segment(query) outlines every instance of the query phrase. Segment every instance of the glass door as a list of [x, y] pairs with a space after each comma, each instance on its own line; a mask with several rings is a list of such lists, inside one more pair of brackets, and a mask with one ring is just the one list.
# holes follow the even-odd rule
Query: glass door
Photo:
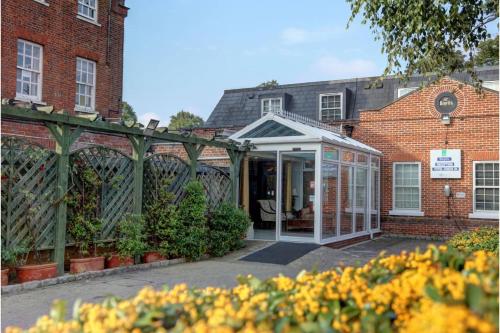
[[315, 210], [314, 204], [315, 200], [315, 152], [283, 152], [280, 156], [280, 160], [281, 176], [279, 184], [281, 221], [278, 221], [280, 226], [279, 234], [280, 239], [301, 238], [314, 238]]

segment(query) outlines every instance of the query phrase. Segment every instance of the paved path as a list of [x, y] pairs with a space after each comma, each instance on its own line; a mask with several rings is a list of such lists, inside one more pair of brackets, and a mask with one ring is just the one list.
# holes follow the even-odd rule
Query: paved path
[[281, 274], [293, 277], [304, 269], [312, 269], [325, 270], [342, 264], [351, 265], [362, 264], [377, 255], [382, 249], [390, 253], [398, 253], [403, 250], [412, 250], [417, 247], [424, 248], [429, 242], [421, 240], [414, 240], [395, 238], [380, 238], [340, 250], [325, 247], [321, 247], [285, 266], [281, 265], [267, 264], [239, 261], [241, 257], [271, 244], [271, 242], [250, 241], [246, 248], [231, 254], [225, 257], [196, 262], [107, 276], [88, 280], [77, 281], [33, 290], [17, 294], [2, 296], [1, 312], [2, 327], [14, 325], [26, 328], [33, 324], [39, 316], [48, 313], [54, 299], [66, 299], [70, 308], [76, 299], [81, 299], [88, 302], [99, 302], [108, 295], [112, 294], [120, 297], [131, 297], [146, 284], [158, 288], [166, 284], [171, 285], [184, 282], [192, 286], [204, 287], [209, 286], [231, 287], [236, 285], [236, 276], [251, 274], [260, 278], [265, 278]]

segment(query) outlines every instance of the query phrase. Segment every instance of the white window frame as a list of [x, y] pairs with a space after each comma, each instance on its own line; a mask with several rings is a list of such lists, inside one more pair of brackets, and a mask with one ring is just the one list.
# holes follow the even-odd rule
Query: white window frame
[[397, 98], [400, 98], [409, 94], [414, 91], [418, 89], [420, 87], [402, 87], [397, 89]]
[[499, 219], [499, 211], [476, 210], [476, 187], [483, 188], [496, 188], [499, 186], [476, 186], [476, 168], [477, 164], [481, 164], [494, 163], [500, 164], [498, 160], [494, 161], [473, 161], [473, 175], [472, 179], [473, 183], [473, 202], [472, 200], [473, 208], [472, 206], [473, 213], [469, 214], [469, 218], [493, 219]]
[[[16, 99], [24, 101], [41, 103], [42, 92], [43, 74], [43, 46], [23, 39], [17, 39], [16, 42]], [[17, 60], [18, 51], [17, 42], [22, 41], [25, 45], [29, 44], [32, 46], [40, 48], [39, 67], [38, 71], [33, 69], [28, 69], [24, 67], [19, 67]], [[32, 72], [38, 73], [37, 91], [37, 95], [28, 95], [17, 92], [17, 69]]]
[[271, 106], [272, 102], [272, 100], [279, 100], [280, 102], [280, 111], [283, 111], [283, 98], [281, 97], [268, 97], [270, 98], [265, 98], [261, 99], [261, 117], [262, 117], [269, 113], [268, 112], [264, 112], [264, 101], [269, 101], [269, 105]]
[[319, 114], [318, 119], [321, 121], [335, 121], [333, 120], [323, 120], [322, 111], [323, 111], [322, 104], [322, 98], [328, 96], [340, 96], [340, 104], [341, 118], [339, 119], [334, 119], [337, 120], [344, 120], [345, 118], [345, 114], [343, 106], [343, 93], [324, 93], [319, 95]]
[[96, 95], [96, 86], [97, 66], [97, 62], [96, 62], [92, 60], [80, 57], [76, 57], [75, 68], [75, 99], [78, 92], [76, 89], [76, 85], [79, 84], [88, 84], [77, 81], [77, 64], [78, 60], [81, 60], [86, 62], [90, 62], [94, 64], [94, 71], [92, 87], [91, 94], [91, 107], [87, 107], [76, 104], [76, 100], [75, 103], [75, 111], [91, 113], [95, 113]]
[[[393, 162], [393, 168], [392, 191], [392, 205], [393, 209], [389, 211], [389, 215], [406, 216], [424, 216], [424, 212], [422, 210], [421, 196], [422, 190], [421, 182], [422, 178], [421, 166], [421, 162], [415, 161], [410, 162]], [[417, 209], [408, 209], [396, 208], [395, 201], [396, 203], [395, 187], [396, 189], [396, 165], [407, 165], [409, 164], [414, 164], [418, 165], [418, 174], [419, 180], [418, 178], [419, 198], [419, 204]]]
[[[96, 23], [98, 19], [98, 6], [99, 8], [98, 1], [100, 0], [95, 0], [95, 8], [92, 8], [92, 7], [88, 5], [83, 3], [85, 0], [77, 0], [77, 17], [80, 18], [81, 18], [92, 23]], [[80, 13], [79, 8], [80, 5], [93, 9], [95, 13], [94, 17]]]

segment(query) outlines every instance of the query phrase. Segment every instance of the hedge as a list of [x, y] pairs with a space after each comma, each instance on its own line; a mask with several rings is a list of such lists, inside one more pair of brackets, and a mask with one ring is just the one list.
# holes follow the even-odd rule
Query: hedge
[[[279, 276], [263, 281], [251, 276], [239, 277], [239, 285], [231, 289], [209, 287], [204, 289], [192, 289], [183, 284], [157, 291], [149, 287], [144, 288], [133, 299], [119, 300], [111, 298], [100, 304], [83, 304], [76, 309], [73, 319], [66, 321], [61, 305], [55, 307], [50, 316], [41, 317], [30, 332], [261, 332], [482, 332], [498, 332], [498, 257], [490, 252], [480, 251], [467, 255], [452, 248], [431, 246], [423, 252], [413, 252], [390, 256], [382, 255], [357, 268], [345, 267], [319, 273], [302, 271], [295, 279]], [[7, 332], [20, 332], [20, 329], [10, 328]]]
[[499, 240], [499, 230], [497, 226], [496, 228], [490, 227], [484, 227], [469, 231], [465, 231], [458, 234], [453, 237], [448, 241], [448, 245], [449, 245], [462, 251], [471, 252], [479, 250], [498, 252]]

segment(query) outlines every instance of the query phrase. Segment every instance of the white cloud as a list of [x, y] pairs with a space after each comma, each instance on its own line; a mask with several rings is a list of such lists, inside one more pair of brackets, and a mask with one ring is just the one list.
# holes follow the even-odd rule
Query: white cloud
[[281, 34], [282, 39], [285, 44], [297, 44], [302, 43], [306, 41], [308, 36], [308, 32], [306, 30], [298, 28], [291, 27], [283, 30]]
[[377, 66], [373, 61], [364, 59], [353, 59], [345, 60], [330, 56], [325, 56], [318, 59], [312, 66], [312, 70], [315, 74], [332, 79], [339, 79], [366, 76], [376, 75], [380, 74]]

